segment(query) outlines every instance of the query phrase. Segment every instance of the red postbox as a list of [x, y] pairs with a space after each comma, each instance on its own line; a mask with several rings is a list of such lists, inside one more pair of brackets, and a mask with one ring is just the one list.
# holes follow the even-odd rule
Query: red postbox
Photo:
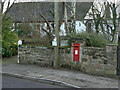
[[73, 46], [73, 61], [79, 61], [79, 57], [80, 49], [80, 44], [76, 43], [74, 43]]

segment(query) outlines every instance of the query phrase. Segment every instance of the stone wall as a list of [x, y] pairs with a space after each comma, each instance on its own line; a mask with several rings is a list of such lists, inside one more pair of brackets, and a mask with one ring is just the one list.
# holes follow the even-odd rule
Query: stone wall
[[116, 74], [117, 62], [117, 47], [114, 45], [107, 45], [106, 48], [84, 48], [83, 51], [82, 63], [81, 70], [87, 72], [94, 74], [103, 75], [114, 75]]
[[20, 47], [19, 48], [19, 57], [20, 63], [29, 64], [38, 64], [42, 66], [52, 66], [54, 58], [53, 54], [54, 56], [54, 50], [53, 49], [49, 49], [45, 47], [34, 47], [26, 46], [22, 46]]
[[[87, 47], [81, 47], [80, 50], [81, 50], [80, 57], [80, 62], [73, 62], [73, 48], [69, 49], [71, 48], [64, 49], [60, 49], [59, 62], [59, 66], [72, 69], [76, 69], [84, 72], [93, 74], [98, 75], [107, 75], [112, 76], [116, 74], [117, 62], [117, 49], [116, 45], [107, 45], [106, 48]], [[53, 66], [54, 64], [54, 49], [50, 48], [42, 47], [35, 47], [21, 46], [19, 51], [20, 53], [20, 61], [21, 63], [32, 64], [37, 64], [41, 66]]]

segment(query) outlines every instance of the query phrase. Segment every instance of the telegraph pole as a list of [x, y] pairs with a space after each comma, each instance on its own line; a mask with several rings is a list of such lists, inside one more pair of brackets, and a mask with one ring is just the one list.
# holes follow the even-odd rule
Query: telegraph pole
[[57, 68], [58, 67], [59, 55], [59, 30], [58, 32], [59, 26], [59, 17], [58, 12], [59, 2], [54, 2], [54, 20], [55, 30], [55, 34], [57, 45], [55, 48], [55, 67]]

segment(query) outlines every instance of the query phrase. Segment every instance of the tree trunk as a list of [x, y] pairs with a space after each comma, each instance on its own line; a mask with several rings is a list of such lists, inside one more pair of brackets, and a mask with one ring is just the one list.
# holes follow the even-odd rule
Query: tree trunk
[[74, 0], [71, 5], [72, 10], [71, 13], [71, 23], [70, 28], [71, 26], [70, 30], [71, 28], [71, 33], [76, 34], [76, 27], [75, 29], [76, 23], [75, 19], [76, 13], [76, 0]]
[[116, 24], [116, 19], [117, 18], [112, 18], [115, 19], [115, 21], [113, 20], [114, 27], [113, 38], [113, 42], [117, 44], [117, 36], [118, 28]]
[[88, 23], [87, 33], [88, 32], [89, 34], [92, 30], [91, 29], [91, 23]]
[[70, 34], [69, 33], [68, 26], [67, 17], [67, 13], [66, 2], [64, 2], [64, 15], [65, 27], [66, 35]]

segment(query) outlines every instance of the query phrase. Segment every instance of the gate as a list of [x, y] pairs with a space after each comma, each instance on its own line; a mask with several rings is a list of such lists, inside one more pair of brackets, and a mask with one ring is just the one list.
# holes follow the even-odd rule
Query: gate
[[119, 36], [117, 49], [117, 75], [120, 75], [120, 34]]
[[117, 75], [120, 75], [120, 46], [118, 46], [117, 49]]

